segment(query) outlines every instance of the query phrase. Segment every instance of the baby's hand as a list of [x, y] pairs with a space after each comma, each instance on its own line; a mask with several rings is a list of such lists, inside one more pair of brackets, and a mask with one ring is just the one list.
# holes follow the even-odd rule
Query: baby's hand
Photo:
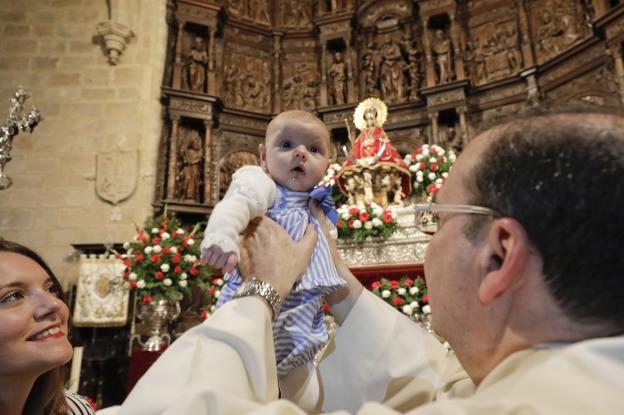
[[227, 273], [232, 272], [234, 268], [237, 264], [237, 258], [235, 253], [229, 252], [224, 252], [219, 246], [215, 245], [211, 245], [208, 249], [202, 252], [202, 262], [211, 266], [218, 269], [222, 269], [223, 273]]

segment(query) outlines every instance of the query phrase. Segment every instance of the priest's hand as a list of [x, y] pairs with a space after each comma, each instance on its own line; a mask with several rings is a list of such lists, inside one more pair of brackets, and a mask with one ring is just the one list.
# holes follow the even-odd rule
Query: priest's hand
[[265, 282], [274, 287], [283, 299], [287, 296], [295, 283], [305, 271], [309, 264], [317, 240], [317, 236], [311, 224], [307, 226], [304, 236], [299, 242], [293, 241], [286, 231], [278, 224], [269, 218], [263, 216], [255, 219], [250, 223], [243, 235], [241, 242], [241, 258], [239, 266], [243, 276], [248, 277], [253, 276], [257, 279]]

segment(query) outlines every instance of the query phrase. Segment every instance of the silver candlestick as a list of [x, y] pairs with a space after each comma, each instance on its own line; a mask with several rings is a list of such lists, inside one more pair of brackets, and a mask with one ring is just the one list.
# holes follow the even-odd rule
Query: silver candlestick
[[8, 175], [4, 172], [5, 165], [11, 160], [10, 152], [12, 147], [13, 138], [21, 132], [31, 133], [41, 119], [41, 113], [34, 105], [28, 114], [23, 114], [23, 106], [28, 97], [21, 85], [10, 100], [10, 106], [9, 117], [0, 127], [0, 190], [4, 190], [12, 185], [12, 181]]

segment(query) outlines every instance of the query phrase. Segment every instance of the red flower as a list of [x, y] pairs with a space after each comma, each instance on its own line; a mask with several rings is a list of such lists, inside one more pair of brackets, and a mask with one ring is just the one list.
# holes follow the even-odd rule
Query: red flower
[[170, 252], [170, 248], [168, 247], [163, 247], [162, 250], [162, 254], [165, 255], [169, 254]]
[[385, 223], [389, 224], [393, 223], [392, 213], [391, 215], [391, 213], [386, 211], [386, 212], [383, 213], [382, 219]]
[[153, 299], [152, 298], [150, 295], [144, 295], [142, 300], [144, 304], [152, 304]]
[[426, 189], [428, 193], [437, 193], [438, 190], [435, 184], [433, 183], [432, 183], [428, 185]]
[[326, 303], [325, 302], [322, 306], [323, 312], [324, 313], [326, 314], [330, 312], [330, 306]]
[[174, 269], [175, 274], [176, 273], [180, 273], [182, 272], [182, 268], [180, 266], [176, 266]]
[[168, 225], [168, 218], [164, 218], [163, 221], [160, 222], [160, 227], [166, 229], [167, 229]]
[[416, 150], [416, 154], [421, 154], [423, 152], [423, 148], [421, 147]]
[[360, 213], [359, 217], [360, 221], [365, 222], [369, 220], [370, 218], [368, 212], [364, 211]]
[[403, 299], [399, 297], [396, 297], [392, 299], [392, 304], [396, 306], [400, 306], [404, 304], [404, 300]]
[[349, 214], [353, 216], [355, 216], [359, 214], [360, 212], [359, 208], [355, 207], [351, 207], [349, 210]]
[[154, 245], [156, 245], [160, 243], [161, 239], [162, 238], [156, 237], [151, 240]]
[[209, 315], [209, 312], [205, 310], [202, 310], [200, 313], [200, 318], [203, 320], [207, 319]]
[[355, 219], [350, 219], [348, 222], [348, 226], [349, 228], [353, 228], [354, 220]]
[[197, 276], [199, 272], [198, 271], [195, 267], [196, 266], [192, 266], [189, 271], [189, 273], [193, 276]]
[[156, 264], [160, 263], [161, 259], [162, 258], [158, 255], [152, 255], [151, 258], [151, 262], [155, 264]]
[[376, 289], [380, 287], [381, 285], [380, 281], [374, 281], [371, 285], [372, 289]]
[[339, 219], [336, 223], [336, 227], [338, 228], [343, 226], [344, 224], [344, 222], [340, 220]]
[[142, 262], [144, 260], [144, 256], [140, 254], [136, 255], [135, 256], [135, 261], [138, 263]]
[[413, 280], [408, 278], [404, 282], [405, 285], [408, 286], [408, 287], [413, 285], [414, 283], [414, 281]]
[[176, 254], [172, 259], [172, 262], [176, 264], [180, 263], [181, 262], [181, 258], [180, 254]]
[[424, 295], [422, 299], [425, 303], [429, 303], [429, 297], [428, 295]]
[[440, 163], [442, 163], [446, 162], [446, 158], [444, 156], [440, 156], [442, 157], [438, 157], [440, 158], [438, 159]]
[[393, 280], [389, 282], [389, 286], [394, 289], [399, 288], [400, 284], [399, 281], [395, 280]]
[[437, 171], [438, 169], [438, 165], [435, 163], [431, 163], [429, 167], [430, 171]]
[[123, 272], [122, 276], [124, 280], [128, 280], [129, 273], [126, 271], [124, 272]]
[[123, 261], [124, 266], [125, 266], [130, 269], [132, 268], [132, 264], [128, 258], [124, 258]]
[[159, 281], [163, 280], [164, 278], [164, 273], [160, 271], [159, 271], [155, 273], [155, 279]]
[[133, 289], [137, 288], [137, 282], [135, 281], [130, 281], [129, 285], [131, 289]]
[[423, 162], [420, 162], [419, 165], [419, 170], [424, 170], [426, 166], [427, 165]]
[[208, 293], [211, 297], [215, 295], [215, 287], [211, 287], [208, 289]]

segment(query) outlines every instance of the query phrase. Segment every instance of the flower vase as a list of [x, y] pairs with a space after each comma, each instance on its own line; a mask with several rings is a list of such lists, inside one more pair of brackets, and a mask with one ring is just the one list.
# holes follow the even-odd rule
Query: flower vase
[[164, 347], [168, 346], [171, 342], [171, 337], [168, 328], [169, 323], [177, 318], [180, 314], [180, 305], [178, 301], [164, 299], [148, 304], [141, 304], [139, 312], [137, 316], [143, 323], [149, 331], [149, 338], [144, 342], [139, 340], [139, 344], [142, 346], [143, 350], [150, 351], [159, 351]]

